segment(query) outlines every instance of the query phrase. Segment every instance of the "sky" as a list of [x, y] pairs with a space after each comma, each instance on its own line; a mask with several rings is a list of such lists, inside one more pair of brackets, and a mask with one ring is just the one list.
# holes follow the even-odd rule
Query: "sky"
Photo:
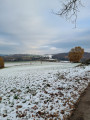
[[73, 48], [76, 46], [80, 46], [84, 48], [85, 52], [90, 52], [90, 0], [82, 0], [83, 7], [80, 7], [78, 14], [77, 21], [77, 25], [76, 29], [74, 26], [75, 26], [71, 21], [54, 14], [53, 12], [56, 12], [62, 8], [61, 1], [63, 0], [0, 0], [0, 54], [53, 54], [58, 53], [69, 52], [71, 48]]

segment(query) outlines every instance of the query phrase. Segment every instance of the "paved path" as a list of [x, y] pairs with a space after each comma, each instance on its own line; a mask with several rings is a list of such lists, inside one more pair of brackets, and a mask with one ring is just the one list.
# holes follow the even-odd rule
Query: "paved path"
[[80, 101], [78, 105], [78, 106], [70, 119], [71, 120], [90, 120], [90, 85], [89, 85], [84, 95], [85, 96], [82, 96]]

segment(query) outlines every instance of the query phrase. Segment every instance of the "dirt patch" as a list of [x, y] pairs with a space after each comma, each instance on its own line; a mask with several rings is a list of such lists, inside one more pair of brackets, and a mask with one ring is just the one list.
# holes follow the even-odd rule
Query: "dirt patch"
[[76, 109], [73, 113], [70, 119], [68, 120], [90, 120], [90, 83], [89, 85], [81, 97], [79, 103], [76, 105]]

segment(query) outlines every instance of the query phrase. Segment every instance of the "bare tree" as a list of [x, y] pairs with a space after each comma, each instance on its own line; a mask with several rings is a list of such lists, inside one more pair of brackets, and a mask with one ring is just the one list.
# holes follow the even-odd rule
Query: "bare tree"
[[81, 0], [64, 0], [64, 4], [62, 1], [62, 6], [63, 6], [61, 10], [56, 13], [57, 15], [65, 17], [65, 18], [70, 20], [75, 24], [75, 28], [76, 26], [77, 14], [79, 11], [80, 6], [83, 6], [81, 2]]

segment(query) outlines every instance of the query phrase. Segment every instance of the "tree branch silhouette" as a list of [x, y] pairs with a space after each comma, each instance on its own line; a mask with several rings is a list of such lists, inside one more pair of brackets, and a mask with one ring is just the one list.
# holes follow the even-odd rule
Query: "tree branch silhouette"
[[64, 17], [68, 20], [71, 20], [73, 24], [74, 22], [75, 26], [76, 28], [77, 14], [79, 12], [80, 6], [83, 6], [81, 2], [81, 0], [67, 0], [61, 5], [63, 6], [61, 10], [56, 13], [56, 15], [58, 15]]

